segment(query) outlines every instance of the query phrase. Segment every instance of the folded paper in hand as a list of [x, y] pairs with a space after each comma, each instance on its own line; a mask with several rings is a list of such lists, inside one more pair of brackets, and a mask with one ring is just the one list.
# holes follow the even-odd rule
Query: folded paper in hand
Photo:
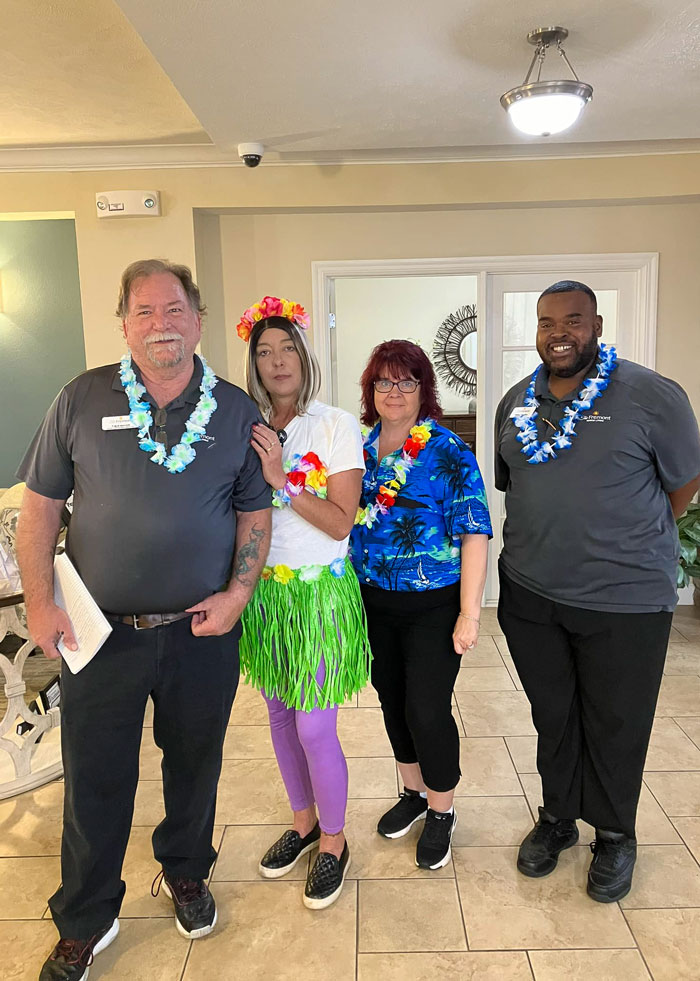
[[57, 647], [71, 672], [75, 674], [88, 664], [99, 650], [112, 630], [111, 626], [87, 589], [66, 553], [55, 556], [54, 565], [54, 598], [57, 605], [66, 612], [71, 622], [78, 650], [73, 651], [69, 650], [62, 639], [58, 642]]

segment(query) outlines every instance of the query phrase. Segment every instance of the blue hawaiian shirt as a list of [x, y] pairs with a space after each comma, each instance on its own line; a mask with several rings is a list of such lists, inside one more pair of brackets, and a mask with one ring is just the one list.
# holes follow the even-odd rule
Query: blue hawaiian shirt
[[[448, 586], [460, 581], [460, 536], [467, 534], [493, 535], [483, 481], [474, 455], [459, 437], [442, 426], [433, 423], [431, 438], [418, 455], [394, 504], [369, 527], [355, 524], [351, 536], [351, 558], [361, 584], [399, 591], [421, 591]], [[367, 437], [365, 448], [365, 465], [360, 508], [374, 502], [380, 486], [392, 480], [398, 452], [390, 454], [378, 464], [377, 451], [380, 422]]]

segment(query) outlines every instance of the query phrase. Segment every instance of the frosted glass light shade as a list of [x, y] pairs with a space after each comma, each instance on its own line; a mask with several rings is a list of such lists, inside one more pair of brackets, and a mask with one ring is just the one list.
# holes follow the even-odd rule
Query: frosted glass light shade
[[524, 134], [535, 136], [548, 136], [563, 132], [576, 122], [585, 106], [592, 96], [592, 87], [582, 82], [554, 81], [533, 83], [512, 89], [501, 98], [501, 103], [506, 110], [515, 127]]

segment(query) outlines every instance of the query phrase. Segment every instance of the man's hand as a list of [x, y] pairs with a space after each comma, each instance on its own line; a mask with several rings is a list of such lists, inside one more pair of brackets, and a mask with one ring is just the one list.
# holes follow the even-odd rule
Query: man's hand
[[47, 658], [56, 659], [61, 656], [56, 644], [62, 640], [69, 650], [78, 650], [69, 616], [61, 608], [51, 602], [39, 607], [27, 606], [27, 627], [31, 638], [40, 647]]
[[191, 625], [192, 633], [196, 636], [220, 636], [229, 632], [239, 619], [246, 603], [241, 604], [239, 597], [233, 595], [229, 592], [220, 592], [214, 594], [197, 604], [187, 609], [188, 613], [193, 613]]

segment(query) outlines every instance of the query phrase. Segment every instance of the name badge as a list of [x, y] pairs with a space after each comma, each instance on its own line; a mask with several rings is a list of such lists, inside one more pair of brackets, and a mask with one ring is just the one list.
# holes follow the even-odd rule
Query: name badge
[[536, 410], [536, 407], [532, 406], [519, 406], [514, 409], [510, 415], [510, 418], [515, 420], [528, 419], [532, 417]]
[[132, 422], [129, 415], [119, 415], [115, 416], [102, 417], [102, 431], [107, 431], [129, 429], [133, 429], [138, 428], [136, 424]]

